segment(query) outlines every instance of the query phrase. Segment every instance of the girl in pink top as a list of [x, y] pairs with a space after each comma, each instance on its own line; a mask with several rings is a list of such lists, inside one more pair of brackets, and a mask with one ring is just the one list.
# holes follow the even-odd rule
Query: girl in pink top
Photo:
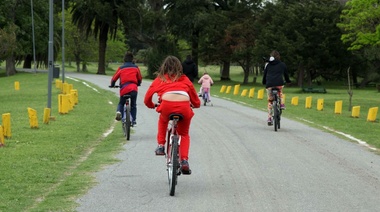
[[210, 96], [211, 98], [210, 89], [212, 84], [213, 86], [213, 82], [214, 83], [212, 79], [208, 74], [207, 72], [204, 72], [203, 76], [199, 79], [198, 83], [201, 84], [202, 97], [204, 92], [208, 92], [208, 95], [209, 99], [208, 97], [209, 102], [211, 101]]

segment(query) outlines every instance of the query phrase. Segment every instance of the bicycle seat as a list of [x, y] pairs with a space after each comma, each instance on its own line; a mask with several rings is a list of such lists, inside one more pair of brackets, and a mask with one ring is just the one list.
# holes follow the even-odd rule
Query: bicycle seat
[[174, 113], [169, 115], [169, 119], [172, 120], [178, 118], [178, 120], [182, 120], [183, 119], [183, 115], [182, 114]]
[[125, 94], [127, 95], [123, 95], [123, 98], [128, 99], [131, 97], [129, 94]]

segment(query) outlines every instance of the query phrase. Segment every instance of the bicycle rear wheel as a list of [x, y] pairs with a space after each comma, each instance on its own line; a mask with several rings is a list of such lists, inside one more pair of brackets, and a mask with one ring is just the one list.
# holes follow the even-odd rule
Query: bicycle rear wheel
[[203, 96], [202, 100], [203, 98], [204, 106], [206, 106], [207, 102], [207, 92], [204, 92], [202, 98]]
[[172, 139], [173, 139], [171, 144], [169, 147], [170, 157], [170, 161], [167, 168], [168, 172], [169, 188], [169, 192], [170, 196], [174, 196], [175, 192], [175, 188], [177, 183], [178, 171], [179, 167], [178, 152], [178, 136], [174, 135]]
[[131, 123], [131, 121], [130, 106], [128, 105], [126, 106], [125, 119], [125, 128], [124, 135], [125, 135], [127, 140], [130, 140]]
[[278, 101], [274, 100], [272, 105], [273, 113], [273, 120], [274, 130], [277, 131], [279, 123], [278, 116], [279, 112], [278, 114], [278, 107], [277, 102]]

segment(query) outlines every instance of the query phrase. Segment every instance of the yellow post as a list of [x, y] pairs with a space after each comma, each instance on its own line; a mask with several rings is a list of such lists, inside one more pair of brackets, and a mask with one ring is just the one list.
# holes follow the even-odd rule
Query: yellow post
[[73, 84], [68, 84], [67, 90], [66, 94], [70, 94], [70, 92], [73, 88]]
[[62, 94], [68, 94], [66, 93], [67, 91], [68, 83], [64, 82], [66, 83], [63, 83], [62, 88]]
[[284, 94], [282, 94], [282, 104], [285, 104], [286, 102], [286, 95]]
[[340, 101], [336, 101], [335, 104], [335, 111], [334, 109], [335, 114], [342, 114], [342, 106], [343, 102], [341, 99]]
[[59, 94], [58, 101], [58, 105], [59, 113], [62, 114], [67, 114], [69, 109], [69, 103], [68, 96], [63, 94]]
[[33, 128], [38, 128], [38, 127], [37, 111], [36, 110], [29, 107], [27, 108], [28, 112], [29, 118], [30, 127]]
[[69, 111], [73, 110], [74, 102], [74, 98], [72, 93], [68, 93], [70, 94], [67, 94], [68, 98], [68, 102], [69, 104], [68, 103], [69, 109]]
[[3, 128], [0, 124], [0, 147], [4, 146], [5, 144], [4, 139], [4, 135]]
[[368, 113], [367, 120], [368, 121], [375, 122], [376, 120], [378, 109], [378, 107], [373, 107], [371, 108], [370, 108]]
[[239, 93], [240, 85], [240, 84], [236, 85], [234, 87], [234, 93], [232, 94], [237, 95]]
[[310, 109], [312, 106], [311, 107], [312, 103], [312, 97], [310, 96], [308, 97], [306, 97], [305, 108]]
[[246, 96], [247, 95], [248, 89], [244, 89], [241, 94], [241, 96]]
[[324, 99], [318, 99], [317, 102], [317, 109], [318, 111], [322, 111], [323, 109]]
[[228, 86], [226, 92], [226, 94], [229, 94], [232, 88], [232, 86]]
[[19, 81], [15, 81], [14, 84], [15, 90], [19, 90], [20, 88], [20, 86]]
[[51, 110], [50, 108], [45, 108], [44, 110], [43, 123], [48, 124], [50, 120]]
[[254, 96], [254, 94], [255, 88], [251, 88], [249, 91], [249, 98], [253, 98]]
[[359, 118], [360, 110], [360, 106], [354, 106], [352, 109], [352, 115], [351, 116], [355, 118]]
[[224, 93], [226, 90], [227, 85], [226, 87], [226, 85], [222, 85], [221, 90], [220, 88], [220, 93]]
[[4, 137], [9, 138], [11, 137], [11, 116], [10, 118], [11, 114], [9, 113], [4, 113], [6, 114], [2, 114], [2, 119], [3, 131]]
[[257, 99], [258, 99], [262, 100], [264, 97], [264, 89], [260, 89], [258, 92]]
[[62, 81], [59, 79], [57, 79], [55, 80], [56, 88], [60, 89], [62, 86]]
[[294, 105], [298, 105], [299, 99], [299, 97], [297, 96], [295, 97], [293, 97], [291, 101], [291, 104]]
[[70, 91], [73, 96], [74, 105], [78, 104], [78, 93], [77, 89], [73, 89]]

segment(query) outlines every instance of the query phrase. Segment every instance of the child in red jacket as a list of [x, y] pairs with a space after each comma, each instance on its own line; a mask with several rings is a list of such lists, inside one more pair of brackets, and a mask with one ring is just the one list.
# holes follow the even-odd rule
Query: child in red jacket
[[150, 86], [145, 95], [144, 102], [148, 108], [155, 108], [155, 105], [152, 101], [152, 97], [156, 92], [160, 103], [156, 110], [160, 114], [158, 124], [157, 142], [158, 146], [155, 151], [156, 155], [165, 155], [164, 146], [166, 142], [166, 132], [169, 120], [169, 115], [172, 113], [179, 113], [183, 115], [183, 119], [178, 122], [178, 132], [181, 137], [180, 153], [181, 167], [182, 174], [190, 174], [191, 172], [188, 161], [190, 141], [189, 131], [191, 120], [194, 114], [191, 106], [198, 109], [200, 106], [200, 101], [193, 84], [183, 72], [181, 63], [179, 59], [173, 56], [168, 56], [164, 61], [157, 72], [157, 76]]

